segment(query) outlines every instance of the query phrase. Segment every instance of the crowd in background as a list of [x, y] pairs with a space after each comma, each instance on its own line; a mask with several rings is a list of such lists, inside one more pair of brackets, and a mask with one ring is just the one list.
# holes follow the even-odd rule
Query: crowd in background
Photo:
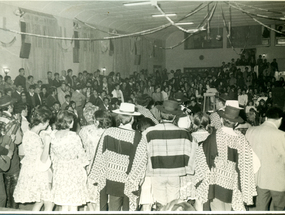
[[245, 108], [246, 114], [250, 115], [249, 120], [252, 125], [260, 124], [264, 119], [265, 110], [272, 105], [272, 88], [277, 87], [284, 87], [285, 82], [283, 77], [278, 78], [278, 64], [275, 58], [271, 63], [259, 56], [257, 61], [258, 71], [254, 71], [254, 67], [246, 66], [243, 71], [237, 66], [234, 58], [228, 63], [223, 62], [221, 68], [213, 68], [208, 71], [183, 73], [180, 69], [167, 71], [167, 69], [150, 74], [147, 70], [142, 70], [129, 75], [129, 77], [121, 78], [120, 73], [111, 72], [106, 76], [101, 75], [100, 69], [94, 72], [82, 71], [76, 76], [71, 69], [63, 70], [61, 74], [57, 73], [47, 72], [47, 81], [35, 80], [32, 74], [25, 78], [25, 72], [23, 68], [19, 69], [19, 74], [13, 82], [10, 76], [5, 76], [4, 80], [0, 79], [0, 96], [7, 95], [17, 99], [17, 101], [28, 105], [28, 119], [32, 110], [36, 107], [42, 105], [47, 105], [55, 113], [62, 109], [66, 109], [73, 110], [81, 125], [88, 124], [83, 115], [83, 110], [85, 106], [88, 108], [93, 105], [103, 110], [110, 110], [118, 108], [121, 102], [128, 102], [136, 104], [136, 100], [143, 95], [147, 95], [151, 97], [154, 102], [153, 106], [160, 104], [165, 100], [172, 99], [177, 92], [182, 92], [186, 98], [185, 106], [194, 113], [202, 109], [203, 96], [205, 92], [212, 92], [210, 88], [215, 88], [220, 95], [225, 94], [228, 99], [234, 99], [239, 101], [239, 105]]
[[[164, 206], [171, 201], [162, 198], [163, 193], [150, 191], [148, 186], [159, 187], [162, 179], [153, 180], [159, 172], [147, 162], [148, 156], [153, 159], [160, 153], [169, 154], [159, 147], [145, 153], [148, 144], [157, 144], [155, 134], [162, 140], [173, 141], [173, 136], [165, 137], [160, 135], [158, 131], [165, 130], [174, 135], [185, 151], [192, 158], [196, 150], [198, 154], [195, 163], [200, 163], [199, 169], [189, 169], [184, 161], [182, 173], [192, 174], [197, 170], [202, 184], [209, 179], [203, 176], [203, 165], [209, 164], [201, 147], [199, 152], [198, 145], [212, 135], [210, 127], [217, 128], [217, 137], [228, 137], [229, 133], [223, 133], [221, 119], [226, 127], [234, 129], [237, 123], [244, 124], [240, 128], [241, 133], [235, 133], [239, 138], [238, 146], [235, 138], [230, 137], [229, 141], [236, 151], [243, 150], [245, 172], [242, 189], [250, 187], [248, 191], [242, 190], [242, 195], [246, 196], [245, 203], [252, 204], [252, 198], [256, 193], [253, 183], [253, 174], [247, 168], [252, 167], [252, 155], [244, 135], [249, 127], [262, 124], [267, 117], [275, 116], [271, 109], [273, 105], [272, 92], [273, 87], [285, 87], [284, 78], [278, 76], [278, 65], [275, 59], [270, 63], [260, 56], [257, 60], [258, 70], [252, 65], [245, 66], [243, 72], [234, 59], [218, 68], [213, 68], [208, 71], [183, 73], [180, 69], [156, 71], [151, 73], [144, 69], [122, 78], [119, 73], [112, 72], [106, 76], [102, 75], [100, 70], [79, 72], [76, 77], [71, 69], [61, 71], [61, 74], [47, 71], [47, 81], [37, 80], [31, 75], [25, 78], [25, 68], [19, 68], [19, 74], [13, 82], [10, 76], [0, 77], [0, 98], [1, 116], [20, 123], [21, 132], [11, 136], [19, 145], [15, 149], [5, 148], [11, 160], [11, 168], [2, 174], [5, 179], [0, 182], [0, 187], [5, 195], [0, 198], [0, 206], [5, 207], [18, 208], [17, 203], [36, 202], [32, 210], [39, 211], [44, 204], [44, 210], [51, 211], [54, 204], [61, 205], [63, 211], [73, 211], [90, 201], [89, 210], [108, 210], [103, 203], [109, 202], [109, 210], [117, 210], [122, 206], [123, 210], [137, 210], [139, 204], [142, 210], [154, 210], [153, 205], [160, 197]], [[199, 191], [193, 188], [193, 177], [181, 178], [180, 184], [184, 184], [186, 188], [179, 191], [184, 200], [197, 200], [194, 208], [202, 210], [209, 199], [204, 196], [205, 187]], [[202, 113], [204, 93], [216, 93], [216, 103], [209, 104], [214, 106], [214, 111], [226, 111], [221, 114], [216, 127], [214, 115]], [[240, 199], [234, 199], [229, 209], [244, 210], [244, 205], [240, 203]], [[103, 160], [112, 160], [112, 165], [119, 169], [113, 170], [105, 175], [105, 171], [109, 171], [109, 166], [104, 166]], [[141, 180], [145, 180], [141, 194], [134, 193]], [[127, 171], [128, 182], [122, 185], [121, 171]], [[237, 101], [232, 110], [226, 109], [227, 101]], [[193, 136], [197, 147], [188, 150], [184, 147], [193, 143]], [[5, 135], [6, 124], [0, 123], [1, 135]], [[121, 149], [111, 145], [117, 142], [123, 144]], [[132, 162], [126, 170], [124, 165], [119, 162]], [[116, 192], [128, 197], [116, 198]], [[146, 132], [146, 143], [141, 132]], [[201, 192], [199, 202], [196, 192]], [[148, 176], [143, 173], [152, 169]], [[228, 209], [228, 205], [217, 209]], [[109, 198], [103, 195], [102, 192], [109, 194]], [[218, 176], [211, 172], [213, 179]], [[133, 150], [128, 144], [135, 145]], [[89, 184], [85, 185], [88, 177]], [[117, 183], [110, 182], [111, 178]], [[229, 170], [233, 166], [226, 166]], [[106, 150], [111, 152], [103, 154]], [[3, 146], [1, 153], [5, 151]], [[154, 195], [150, 199], [150, 193]], [[210, 210], [214, 210], [213, 204]], [[218, 145], [220, 140], [216, 139]], [[22, 165], [20, 171], [20, 160]]]

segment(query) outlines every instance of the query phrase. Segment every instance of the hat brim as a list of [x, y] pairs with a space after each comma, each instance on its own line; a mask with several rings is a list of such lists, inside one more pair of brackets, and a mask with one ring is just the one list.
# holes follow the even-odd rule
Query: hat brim
[[184, 114], [182, 110], [176, 110], [172, 111], [165, 109], [166, 108], [162, 105], [157, 105], [156, 108], [160, 111], [164, 113], [168, 113], [171, 114], [178, 116], [182, 116]]
[[232, 117], [226, 114], [225, 113], [223, 110], [221, 110], [216, 113], [218, 113], [220, 117], [230, 120], [232, 122], [236, 122], [241, 123], [245, 121], [239, 116], [235, 118]]
[[140, 116], [141, 114], [141, 113], [134, 111], [136, 112], [125, 112], [118, 109], [114, 110], [111, 111], [114, 113], [124, 115], [136, 116]]
[[229, 99], [228, 98], [222, 97], [218, 95], [215, 95], [215, 97], [224, 102], [227, 102], [225, 101]]

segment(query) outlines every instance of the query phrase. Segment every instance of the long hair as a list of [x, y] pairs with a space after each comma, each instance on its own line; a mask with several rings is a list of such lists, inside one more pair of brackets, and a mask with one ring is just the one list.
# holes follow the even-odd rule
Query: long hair
[[73, 114], [68, 111], [64, 110], [62, 111], [60, 111], [57, 115], [57, 119], [55, 125], [56, 125], [56, 129], [59, 130], [64, 130], [70, 128], [71, 123], [74, 121]]
[[40, 108], [35, 110], [32, 115], [30, 121], [29, 127], [32, 128], [40, 124], [41, 123], [45, 123], [49, 120], [50, 120], [52, 115], [51, 111], [47, 108], [46, 107], [42, 107]]
[[211, 129], [210, 125], [211, 121], [209, 116], [205, 113], [201, 112], [196, 113], [193, 117], [193, 130], [194, 132], [200, 129], [204, 129], [210, 133], [211, 133]]

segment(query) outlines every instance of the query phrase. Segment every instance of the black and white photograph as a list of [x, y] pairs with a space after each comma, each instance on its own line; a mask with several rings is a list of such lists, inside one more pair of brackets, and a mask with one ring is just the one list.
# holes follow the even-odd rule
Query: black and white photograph
[[146, 214], [165, 213], [281, 213], [285, 208], [285, 1], [261, 1], [137, 0], [0, 0], [0, 213], [30, 214], [53, 213], [109, 214], [113, 212]]

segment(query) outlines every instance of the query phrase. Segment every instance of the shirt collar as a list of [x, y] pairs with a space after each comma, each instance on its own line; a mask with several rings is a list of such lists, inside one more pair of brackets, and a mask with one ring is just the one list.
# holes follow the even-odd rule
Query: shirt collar
[[128, 130], [133, 130], [132, 127], [133, 126], [129, 123], [125, 125], [122, 124], [118, 127]]
[[230, 135], [237, 136], [237, 135], [233, 129], [228, 127], [223, 126], [221, 129], [224, 130], [222, 131]]
[[275, 123], [272, 122], [267, 120], [266, 123], [268, 123], [272, 125], [276, 128], [278, 129], [278, 128]]

